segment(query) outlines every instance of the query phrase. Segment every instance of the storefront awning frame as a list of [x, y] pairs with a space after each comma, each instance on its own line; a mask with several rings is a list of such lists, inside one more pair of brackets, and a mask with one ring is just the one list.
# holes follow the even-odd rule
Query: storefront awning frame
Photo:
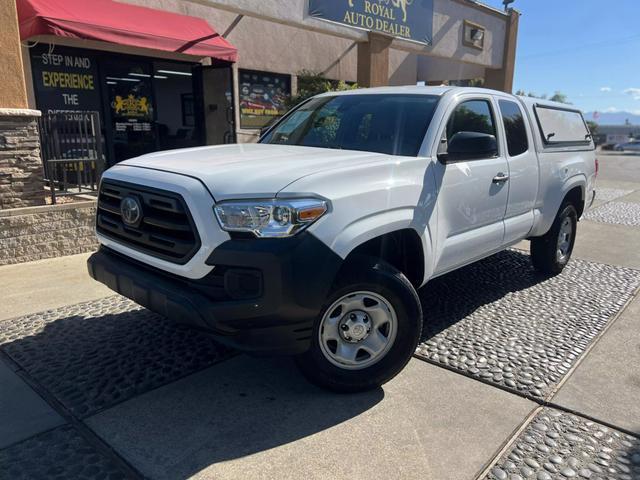
[[237, 61], [237, 49], [213, 29], [205, 20], [195, 17], [117, 2], [112, 0], [17, 0], [17, 6], [21, 40], [27, 40], [44, 35], [98, 41], [112, 44], [211, 58], [222, 61], [231, 62]]

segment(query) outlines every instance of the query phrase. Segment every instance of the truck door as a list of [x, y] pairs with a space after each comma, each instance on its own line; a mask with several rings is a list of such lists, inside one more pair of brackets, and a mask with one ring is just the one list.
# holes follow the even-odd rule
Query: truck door
[[526, 237], [533, 225], [534, 217], [533, 211], [538, 189], [539, 180], [537, 155], [535, 151], [531, 130], [528, 128], [522, 107], [517, 102], [510, 99], [499, 98], [498, 102], [501, 122], [504, 133], [504, 143], [509, 169], [508, 202], [505, 217], [505, 233], [504, 244], [510, 244]]
[[441, 127], [439, 152], [446, 152], [454, 135], [465, 132], [493, 135], [497, 140], [497, 151], [484, 154], [470, 155], [463, 160], [447, 159], [445, 155], [440, 155], [435, 169], [436, 181], [439, 185], [437, 204], [438, 213], [437, 254], [435, 273], [443, 273], [498, 250], [503, 245], [504, 221], [508, 195], [508, 163], [500, 140], [501, 134], [496, 121], [496, 105], [490, 95], [475, 95], [463, 96], [447, 115], [445, 125]]

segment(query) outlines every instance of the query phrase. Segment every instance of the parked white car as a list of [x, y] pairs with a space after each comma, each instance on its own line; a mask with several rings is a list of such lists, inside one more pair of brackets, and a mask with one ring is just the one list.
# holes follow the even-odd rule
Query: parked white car
[[633, 140], [628, 142], [617, 144], [614, 146], [614, 150], [619, 151], [631, 151], [640, 152], [640, 140]]
[[96, 230], [102, 248], [87, 261], [92, 277], [157, 313], [211, 331], [219, 341], [246, 351], [294, 354], [303, 373], [314, 383], [337, 391], [358, 391], [377, 387], [396, 375], [410, 359], [422, 332], [423, 314], [416, 290], [436, 277], [493, 254], [527, 238], [531, 240], [532, 266], [546, 274], [559, 274], [571, 257], [578, 219], [593, 201], [597, 165], [592, 138], [580, 112], [565, 105], [483, 89], [415, 86], [367, 89], [318, 95], [291, 111], [265, 133], [258, 144], [225, 145], [154, 153], [123, 162], [105, 172], [100, 186]]

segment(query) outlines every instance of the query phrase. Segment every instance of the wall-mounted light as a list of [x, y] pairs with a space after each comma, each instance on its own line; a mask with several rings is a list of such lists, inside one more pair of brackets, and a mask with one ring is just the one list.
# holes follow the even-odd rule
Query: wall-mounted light
[[471, 39], [475, 42], [481, 42], [483, 39], [484, 35], [484, 31], [480, 29], [475, 28], [471, 30]]
[[463, 36], [462, 41], [463, 45], [481, 50], [484, 50], [485, 28], [478, 24], [465, 20], [463, 24]]

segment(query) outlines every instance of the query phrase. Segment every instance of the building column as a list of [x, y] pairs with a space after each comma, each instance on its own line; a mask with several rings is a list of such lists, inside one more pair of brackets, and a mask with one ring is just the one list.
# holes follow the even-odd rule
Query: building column
[[2, 89], [0, 89], [0, 108], [27, 108], [27, 98], [23, 74], [21, 48], [18, 25], [18, 21], [15, 0], [5, 0], [0, 3], [0, 24], [2, 27], [0, 30], [0, 63], [3, 67], [2, 72]]
[[505, 40], [503, 54], [503, 64], [501, 69], [486, 69], [484, 86], [486, 87], [511, 93], [513, 88], [513, 81], [515, 65], [516, 49], [519, 18], [519, 12], [510, 8], [505, 33]]
[[393, 40], [392, 38], [378, 33], [368, 32], [368, 42], [358, 43], [357, 50], [357, 82], [360, 87], [371, 87], [384, 86], [388, 85], [389, 77], [389, 48]]
[[37, 118], [41, 112], [27, 109], [28, 104], [24, 78], [16, 5], [15, 0], [0, 1], [0, 63], [2, 67], [2, 87], [0, 91], [0, 210], [11, 208], [45, 204], [42, 177], [43, 172], [40, 154], [40, 144], [37, 126]]

